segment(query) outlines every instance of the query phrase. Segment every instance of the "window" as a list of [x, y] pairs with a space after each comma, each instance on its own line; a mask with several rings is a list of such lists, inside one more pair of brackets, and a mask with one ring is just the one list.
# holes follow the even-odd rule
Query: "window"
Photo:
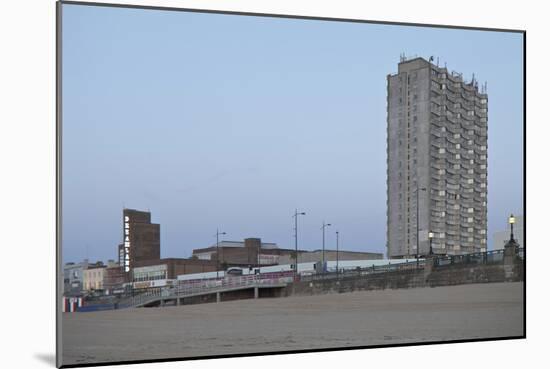
[[455, 157], [455, 159], [460, 159], [460, 154], [456, 154]]
[[439, 148], [439, 154], [444, 154], [445, 152], [445, 148]]
[[460, 149], [460, 144], [456, 144], [455, 147], [456, 149]]

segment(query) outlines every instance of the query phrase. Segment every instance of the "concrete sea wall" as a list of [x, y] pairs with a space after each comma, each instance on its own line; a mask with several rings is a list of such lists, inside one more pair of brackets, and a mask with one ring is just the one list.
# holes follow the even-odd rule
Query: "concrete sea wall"
[[434, 266], [429, 263], [423, 268], [369, 274], [360, 276], [342, 276], [338, 278], [329, 278], [298, 282], [288, 286], [281, 291], [281, 296], [322, 294], [327, 293], [342, 293], [365, 290], [395, 289], [444, 286], [464, 284], [483, 283], [514, 282], [523, 281], [524, 271], [524, 261], [518, 261], [511, 264], [476, 264]]

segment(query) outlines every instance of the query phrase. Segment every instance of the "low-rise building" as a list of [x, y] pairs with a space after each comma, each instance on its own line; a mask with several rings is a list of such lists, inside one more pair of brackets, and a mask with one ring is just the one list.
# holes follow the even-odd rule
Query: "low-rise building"
[[110, 261], [105, 269], [103, 285], [104, 291], [108, 294], [122, 293], [124, 290], [124, 284], [129, 282], [128, 277], [128, 273], [124, 272], [124, 269], [120, 265], [120, 264], [113, 261]]
[[104, 286], [104, 282], [106, 266], [102, 265], [103, 266], [97, 266], [93, 267], [83, 270], [83, 290], [88, 291], [103, 290]]
[[176, 280], [178, 275], [209, 272], [216, 271], [216, 263], [208, 260], [176, 258], [167, 258], [165, 259], [154, 260], [142, 262], [133, 268], [132, 275], [134, 288], [148, 288], [161, 287], [167, 284], [169, 280]]
[[[280, 264], [279, 260], [282, 256], [286, 256], [290, 257], [295, 251], [291, 249], [284, 249], [278, 248], [277, 244], [273, 243], [268, 243], [262, 242], [260, 238], [246, 238], [243, 242], [237, 241], [220, 241], [218, 246], [215, 244], [208, 247], [193, 250], [193, 257], [203, 260], [208, 260], [219, 263], [221, 269], [234, 266], [247, 266], [270, 265]], [[219, 250], [219, 256], [216, 254]]]
[[84, 288], [84, 271], [90, 268], [98, 267], [103, 265], [103, 262], [89, 263], [89, 259], [86, 259], [80, 263], [68, 262], [63, 266], [64, 290], [64, 295], [71, 296], [75, 296], [80, 294]]
[[[338, 252], [335, 250], [329, 250], [325, 249], [324, 256], [325, 261], [348, 260], [379, 260], [384, 258], [383, 253], [367, 252], [353, 251], [339, 250]], [[302, 251], [298, 253], [298, 263], [315, 262], [321, 262], [323, 259], [323, 250], [315, 250], [313, 251]], [[289, 255], [281, 256], [279, 260], [279, 264], [291, 264], [295, 262], [293, 254]]]

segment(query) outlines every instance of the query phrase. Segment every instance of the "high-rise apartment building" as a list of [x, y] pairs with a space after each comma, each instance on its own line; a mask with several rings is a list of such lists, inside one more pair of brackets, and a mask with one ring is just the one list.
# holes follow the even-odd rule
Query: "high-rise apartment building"
[[421, 58], [406, 60], [403, 56], [398, 66], [398, 73], [387, 77], [387, 248], [388, 257], [411, 257], [428, 254], [430, 249], [428, 233], [433, 232], [432, 244], [434, 253], [454, 255], [486, 250], [487, 238], [487, 100], [486, 87], [480, 92], [473, 76], [471, 82], [465, 82], [460, 74], [449, 71]]

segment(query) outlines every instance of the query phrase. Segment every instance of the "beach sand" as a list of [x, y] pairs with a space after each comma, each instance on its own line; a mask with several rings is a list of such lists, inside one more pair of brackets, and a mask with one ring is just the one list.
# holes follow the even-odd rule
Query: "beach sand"
[[523, 283], [492, 283], [430, 288], [351, 292], [353, 293], [241, 300], [227, 302], [173, 307], [128, 309], [85, 313], [64, 313], [62, 318], [63, 352], [63, 365], [76, 364], [234, 354], [376, 345], [468, 339], [523, 336]]

